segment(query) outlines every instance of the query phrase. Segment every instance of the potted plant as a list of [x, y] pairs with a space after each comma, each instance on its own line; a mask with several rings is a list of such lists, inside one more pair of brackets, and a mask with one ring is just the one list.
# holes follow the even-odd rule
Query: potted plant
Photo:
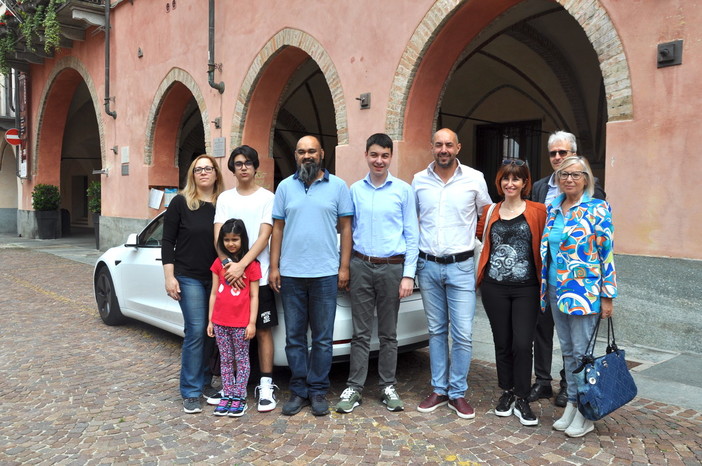
[[96, 249], [99, 249], [99, 222], [101, 211], [101, 181], [91, 181], [88, 186], [87, 190], [88, 206], [88, 210], [92, 213], [92, 217], [94, 228], [96, 245]]
[[32, 191], [32, 204], [35, 211], [35, 215], [37, 223], [38, 235], [40, 239], [52, 239], [57, 238], [60, 231], [59, 217], [60, 195], [60, 191], [58, 187], [54, 185], [44, 184], [37, 184]]

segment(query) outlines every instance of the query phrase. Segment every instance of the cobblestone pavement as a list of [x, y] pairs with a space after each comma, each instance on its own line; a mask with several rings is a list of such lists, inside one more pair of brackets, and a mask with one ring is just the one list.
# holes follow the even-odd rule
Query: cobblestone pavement
[[[374, 393], [377, 379], [372, 365], [363, 405], [350, 414], [315, 418], [307, 409], [294, 417], [281, 416], [280, 410], [262, 415], [251, 408], [243, 418], [215, 418], [208, 410], [198, 415], [183, 415], [178, 389], [180, 339], [152, 327], [134, 322], [117, 328], [103, 325], [96, 311], [91, 287], [92, 267], [29, 249], [0, 249], [0, 464], [171, 464], [175, 463], [282, 464], [568, 464], [700, 464], [702, 460], [702, 413], [639, 398], [597, 424], [595, 433], [580, 439], [568, 439], [550, 426], [560, 411], [546, 400], [532, 405], [542, 422], [538, 427], [522, 427], [515, 417], [497, 418], [491, 411], [498, 398], [494, 365], [476, 360], [471, 366], [469, 399], [476, 409], [476, 420], [462, 420], [445, 407], [427, 415], [415, 411], [416, 404], [429, 392], [429, 352], [422, 350], [402, 355], [398, 364], [398, 389], [409, 409], [400, 413], [388, 413]], [[340, 363], [333, 368], [330, 401], [334, 404], [343, 388], [349, 365]], [[286, 372], [280, 371], [277, 382], [285, 389]], [[284, 400], [289, 394], [284, 390], [278, 395]]]

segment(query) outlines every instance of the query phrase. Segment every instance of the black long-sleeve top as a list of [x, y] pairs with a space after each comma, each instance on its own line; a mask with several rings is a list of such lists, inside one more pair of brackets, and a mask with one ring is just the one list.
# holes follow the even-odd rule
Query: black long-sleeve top
[[184, 196], [178, 194], [170, 203], [165, 215], [162, 245], [162, 264], [174, 264], [174, 274], [207, 281], [212, 279], [210, 268], [217, 255], [213, 244], [215, 206], [211, 203], [203, 201], [197, 210], [192, 211], [188, 208]]

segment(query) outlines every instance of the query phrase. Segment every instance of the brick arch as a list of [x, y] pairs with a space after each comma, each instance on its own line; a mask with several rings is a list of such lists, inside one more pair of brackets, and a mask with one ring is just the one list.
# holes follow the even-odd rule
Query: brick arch
[[147, 124], [144, 153], [144, 164], [148, 166], [152, 165], [158, 116], [163, 106], [170, 91], [181, 86], [188, 90], [192, 95], [196, 101], [202, 117], [205, 136], [205, 145], [207, 153], [211, 153], [211, 145], [210, 130], [208, 122], [208, 114], [204, 97], [199, 87], [196, 82], [190, 74], [184, 70], [179, 68], [173, 68], [166, 75], [158, 87], [151, 106], [147, 120]]
[[[438, 49], [442, 49], [439, 43], [445, 44], [451, 38], [461, 37], [454, 30], [454, 23], [462, 23], [463, 39], [477, 33], [476, 27], [482, 24], [451, 20], [472, 15], [470, 10], [481, 11], [484, 17], [486, 8], [492, 8], [493, 18], [505, 12], [520, 0], [490, 0], [491, 6], [487, 6], [488, 0], [438, 0], [428, 11], [414, 32], [403, 54], [395, 74], [391, 90], [386, 121], [386, 131], [395, 140], [407, 139], [406, 134], [408, 121], [406, 116], [413, 113], [407, 110], [413, 105], [410, 98], [413, 87], [420, 86], [422, 80], [441, 78], [447, 79], [450, 68], [437, 72], [429, 66], [421, 67], [431, 56], [430, 49], [434, 46]], [[558, 3], [580, 24], [598, 56], [603, 77], [609, 118], [609, 122], [633, 118], [632, 89], [628, 64], [620, 38], [609, 16], [598, 0], [553, 0]], [[434, 94], [439, 100], [444, 89], [439, 88]], [[423, 77], [419, 69], [426, 70]], [[433, 109], [434, 119], [437, 109]], [[418, 126], [426, 126], [424, 121]], [[446, 26], [451, 21], [451, 27]]]
[[[39, 101], [38, 124], [34, 125], [31, 136], [32, 144], [31, 172], [33, 177], [37, 177], [40, 151], [44, 148], [44, 154], [51, 156], [56, 156], [60, 161], [61, 145], [56, 143], [63, 137], [63, 131], [52, 131], [44, 130], [46, 125], [58, 125], [65, 126], [65, 117], [76, 87], [81, 79], [85, 82], [93, 103], [98, 127], [100, 146], [103, 150], [101, 152], [101, 166], [105, 166], [105, 153], [104, 122], [100, 115], [101, 109], [99, 97], [93, 80], [87, 69], [79, 59], [73, 56], [68, 56], [58, 60], [47, 78], [49, 85], [44, 87]], [[64, 118], [60, 118], [58, 114], [62, 114]], [[54, 174], [58, 178], [58, 171]], [[59, 179], [53, 181], [55, 184]]]
[[[253, 61], [246, 74], [237, 99], [232, 120], [231, 135], [232, 147], [241, 144], [246, 129], [264, 121], [260, 118], [271, 113], [270, 111], [256, 111], [256, 122], [246, 121], [252, 110], [256, 110], [253, 102], [255, 95], [265, 93], [270, 82], [264, 79], [267, 70], [273, 63], [290, 73], [308, 57], [316, 62], [323, 74], [330, 90], [335, 111], [338, 145], [348, 144], [348, 125], [343, 91], [338, 73], [334, 64], [326, 50], [315, 38], [301, 30], [286, 28], [276, 33], [262, 48]], [[275, 95], [267, 97], [268, 102], [261, 104], [267, 106], [274, 105], [273, 114], [277, 112], [280, 96], [283, 90], [271, 83], [276, 88]], [[270, 141], [259, 145], [259, 149], [268, 148]], [[271, 127], [265, 131], [271, 134]], [[275, 104], [269, 100], [274, 98]]]

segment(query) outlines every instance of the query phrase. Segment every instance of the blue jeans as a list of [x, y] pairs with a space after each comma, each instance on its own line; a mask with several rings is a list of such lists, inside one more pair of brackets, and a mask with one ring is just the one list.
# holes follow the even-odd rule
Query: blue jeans
[[[417, 264], [417, 271], [419, 278], [419, 284], [428, 324], [432, 391], [440, 395], [448, 395], [450, 399], [463, 398], [468, 387], [467, 378], [472, 355], [472, 328], [476, 302], [475, 291], [474, 262], [473, 258], [453, 264], [441, 264], [420, 258]], [[448, 338], [449, 328], [452, 341], [449, 361], [449, 347]]]
[[555, 326], [559, 340], [564, 361], [564, 367], [567, 384], [568, 401], [574, 404], [577, 400], [577, 386], [573, 372], [578, 368], [585, 353], [591, 336], [600, 314], [580, 315], [571, 315], [561, 312], [558, 307], [555, 287], [548, 283], [548, 296]]
[[[329, 387], [329, 372], [331, 367], [333, 346], [332, 347], [333, 332], [337, 301], [338, 275], [317, 278], [307, 278], [281, 277], [281, 287], [280, 294], [284, 309], [284, 317], [286, 328], [286, 354], [291, 374], [289, 387], [292, 393], [305, 399], [316, 394], [326, 394]], [[307, 331], [309, 326], [311, 333], [311, 348], [308, 353]]]
[[177, 276], [181, 291], [181, 298], [179, 302], [183, 316], [184, 324], [184, 338], [182, 347], [180, 383], [180, 390], [182, 398], [196, 398], [200, 396], [205, 385], [211, 376], [208, 361], [210, 354], [206, 351], [208, 338], [206, 332], [209, 319], [208, 315], [209, 297], [211, 289], [211, 281], [204, 281], [184, 276]]

